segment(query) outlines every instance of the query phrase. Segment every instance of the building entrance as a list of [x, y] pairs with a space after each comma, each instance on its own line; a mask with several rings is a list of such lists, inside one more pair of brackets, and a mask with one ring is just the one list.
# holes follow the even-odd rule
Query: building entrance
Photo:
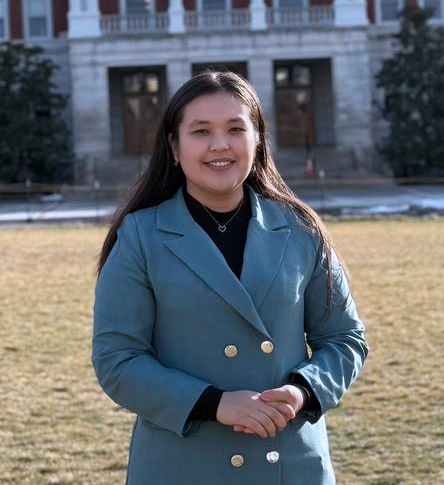
[[161, 82], [159, 73], [142, 70], [122, 73], [123, 103], [124, 152], [128, 154], [134, 154], [149, 153], [152, 148], [158, 123], [162, 112]]
[[321, 146], [333, 146], [335, 142], [333, 93], [331, 75], [331, 59], [308, 59], [302, 60], [274, 61], [274, 86], [276, 130], [278, 144], [280, 148], [290, 148]]
[[312, 86], [312, 72], [310, 66], [298, 63], [287, 63], [285, 64], [275, 64], [275, 70], [274, 74], [275, 84], [275, 100], [277, 132], [278, 143], [280, 147], [297, 147], [311, 145], [315, 144], [314, 116]]

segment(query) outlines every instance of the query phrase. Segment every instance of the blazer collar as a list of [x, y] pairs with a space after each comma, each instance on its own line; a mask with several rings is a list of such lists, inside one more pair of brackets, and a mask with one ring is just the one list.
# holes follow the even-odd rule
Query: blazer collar
[[240, 280], [232, 272], [220, 251], [205, 231], [194, 221], [185, 204], [182, 186], [172, 198], [159, 205], [157, 211], [157, 228], [163, 231], [183, 236], [173, 239], [168, 239], [163, 242], [170, 250], [261, 333], [271, 338], [260, 316], [259, 309], [279, 269], [288, 241], [289, 232], [288, 223], [280, 206], [256, 193], [247, 185], [251, 203], [252, 217], [249, 223], [242, 270]]

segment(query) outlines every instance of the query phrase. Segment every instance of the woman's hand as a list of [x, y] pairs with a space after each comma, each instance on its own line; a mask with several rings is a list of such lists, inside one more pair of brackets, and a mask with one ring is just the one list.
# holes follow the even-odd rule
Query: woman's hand
[[276, 400], [267, 403], [265, 399], [261, 399], [259, 393], [254, 391], [242, 390], [242, 391], [223, 392], [217, 411], [216, 416], [219, 423], [233, 426], [236, 431], [236, 427], [247, 430], [264, 438], [269, 437], [274, 437], [277, 431], [283, 429], [286, 425], [288, 420], [295, 416], [293, 409], [284, 402]]
[[[288, 384], [281, 387], [264, 391], [259, 394], [259, 398], [279, 411], [283, 411], [285, 405], [287, 412], [287, 417], [290, 413], [292, 415], [287, 419], [293, 419], [303, 406], [304, 402], [304, 397], [302, 391], [296, 386]], [[254, 434], [255, 432], [252, 428], [236, 424], [233, 427], [234, 431], [243, 432], [249, 434]]]

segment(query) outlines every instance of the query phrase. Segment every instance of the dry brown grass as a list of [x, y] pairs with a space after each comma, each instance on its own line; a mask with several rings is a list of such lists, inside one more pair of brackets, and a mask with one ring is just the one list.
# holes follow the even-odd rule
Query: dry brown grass
[[[2, 268], [0, 275], [0, 354], [2, 366], [0, 377], [0, 484], [62, 484], [123, 484], [132, 416], [118, 408], [98, 389], [90, 363], [90, 343], [95, 259], [105, 231], [103, 227], [40, 227], [1, 228], [0, 249]], [[443, 324], [444, 222], [437, 220], [329, 223], [332, 232], [353, 276], [354, 294], [367, 324], [371, 353], [363, 373], [341, 405], [328, 416], [333, 460], [340, 484], [444, 484], [444, 430], [443, 407], [444, 387], [442, 378], [444, 339]]]

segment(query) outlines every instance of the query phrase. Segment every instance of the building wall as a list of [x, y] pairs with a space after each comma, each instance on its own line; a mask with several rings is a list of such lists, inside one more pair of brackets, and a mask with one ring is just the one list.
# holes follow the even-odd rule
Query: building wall
[[[55, 38], [66, 33], [68, 28], [68, 22], [67, 17], [69, 6], [69, 0], [50, 0], [52, 24], [51, 26], [52, 36]], [[26, 20], [24, 15], [23, 2], [25, 0], [9, 0], [9, 9], [10, 35], [12, 39], [17, 39], [30, 40], [32, 39], [25, 39], [25, 31], [24, 27]]]
[[22, 10], [22, 3], [16, 0], [14, 1], [11, 0], [9, 3], [10, 23], [10, 34], [12, 39], [19, 39], [23, 38]]
[[121, 93], [121, 79], [119, 69], [109, 69], [109, 93], [110, 115], [110, 123], [111, 121], [110, 130], [112, 135], [111, 140], [111, 155], [118, 155], [123, 154], [124, 149], [123, 130], [123, 115]]
[[[71, 95], [74, 108], [69, 107], [66, 114], [67, 121], [72, 119], [75, 145], [78, 155], [94, 155], [105, 169], [112, 153], [122, 153], [123, 138], [111, 135], [122, 131], [119, 77], [108, 74], [113, 70], [135, 66], [164, 66], [166, 74], [167, 95], [171, 96], [191, 75], [193, 64], [203, 63], [232, 62], [246, 63], [249, 78], [261, 97], [266, 119], [272, 134], [272, 143], [276, 148], [275, 131], [273, 62], [281, 60], [311, 60], [313, 68], [313, 86], [317, 140], [319, 145], [334, 145], [344, 153], [367, 149], [383, 136], [387, 129], [374, 103], [380, 99], [374, 80], [384, 58], [388, 57], [393, 50], [390, 36], [397, 28], [396, 24], [377, 24], [378, 0], [367, 0], [367, 10], [371, 25], [367, 28], [288, 28], [280, 30], [258, 31], [208, 32], [172, 36], [168, 34], [144, 35], [132, 35], [91, 39], [67, 39], [67, 22], [68, 0], [51, 0], [53, 8], [52, 21], [53, 39], [25, 39], [22, 0], [9, 0], [10, 38], [43, 46], [47, 56], [60, 66], [55, 76], [55, 82], [61, 92]], [[98, 0], [102, 14], [117, 14], [122, 0]], [[155, 0], [157, 11], [167, 10], [169, 0]], [[233, 0], [233, 6], [247, 7], [251, 0]], [[197, 0], [183, 0], [186, 9], [196, 8]], [[309, 0], [312, 5], [332, 4], [332, 0]], [[266, 4], [271, 5], [273, 0], [266, 0]], [[410, 3], [418, 0], [404, 0]]]
[[62, 34], [62, 35], [66, 33], [68, 29], [68, 22], [67, 18], [68, 8], [68, 0], [52, 0], [53, 16], [52, 14], [53, 20], [53, 29], [54, 37], [57, 37]]
[[[382, 119], [379, 107], [382, 103], [383, 99], [383, 93], [376, 87], [376, 76], [382, 66], [383, 61], [391, 56], [394, 51], [394, 43], [391, 36], [398, 29], [394, 26], [387, 27], [374, 25], [369, 31], [369, 42], [370, 74], [372, 81], [371, 85], [372, 107], [372, 136], [376, 143], [384, 137], [388, 131], [388, 124]], [[377, 154], [375, 154], [377, 168], [381, 162]]]
[[[261, 97], [265, 115], [273, 134], [275, 134], [273, 61], [288, 59], [321, 59], [316, 76], [319, 82], [313, 86], [321, 100], [317, 103], [319, 131], [325, 133], [323, 142], [327, 143], [336, 140], [337, 146], [345, 152], [356, 146], [367, 146], [371, 144], [370, 99], [370, 85], [368, 65], [367, 33], [365, 29], [342, 29], [340, 35], [333, 29], [271, 32], [232, 32], [230, 36], [215, 32], [172, 37], [167, 35], [153, 38], [133, 37], [84, 41], [71, 41], [71, 55], [73, 84], [74, 126], [75, 144], [80, 155], [94, 152], [105, 164], [111, 155], [111, 124], [113, 119], [110, 109], [115, 112], [116, 98], [113, 94], [110, 108], [110, 87], [107, 69], [134, 66], [165, 65], [167, 70], [167, 92], [169, 97], [190, 77], [193, 63], [220, 62], [247, 62], [249, 78]], [[324, 127], [330, 123], [336, 125], [336, 133]], [[330, 64], [332, 73], [330, 78], [328, 73]], [[337, 110], [332, 109], [334, 100]], [[335, 93], [333, 97], [331, 85]]]
[[100, 0], [99, 3], [100, 12], [103, 14], [118, 14], [119, 12], [119, 0]]
[[[52, 19], [52, 25], [49, 26], [53, 38], [38, 39], [40, 38], [27, 38], [25, 34], [26, 31], [25, 26], [26, 19], [24, 15], [23, 0], [9, 0], [9, 26], [10, 38], [15, 41], [22, 41], [29, 45], [34, 45], [42, 47], [46, 53], [44, 55], [60, 67], [54, 73], [53, 80], [58, 91], [69, 96], [71, 91], [70, 59], [69, 58], [69, 45], [67, 37], [67, 32], [68, 24], [67, 20], [68, 6], [68, 0], [51, 0], [50, 4], [52, 8], [50, 19]], [[70, 104], [69, 103], [65, 113], [65, 119], [69, 126], [71, 126], [72, 117]]]
[[370, 24], [375, 22], [375, 0], [367, 0], [367, 13]]
[[324, 146], [335, 145], [335, 116], [331, 69], [331, 59], [326, 60], [321, 60], [313, 64], [313, 90], [315, 118], [315, 128], [317, 145]]

